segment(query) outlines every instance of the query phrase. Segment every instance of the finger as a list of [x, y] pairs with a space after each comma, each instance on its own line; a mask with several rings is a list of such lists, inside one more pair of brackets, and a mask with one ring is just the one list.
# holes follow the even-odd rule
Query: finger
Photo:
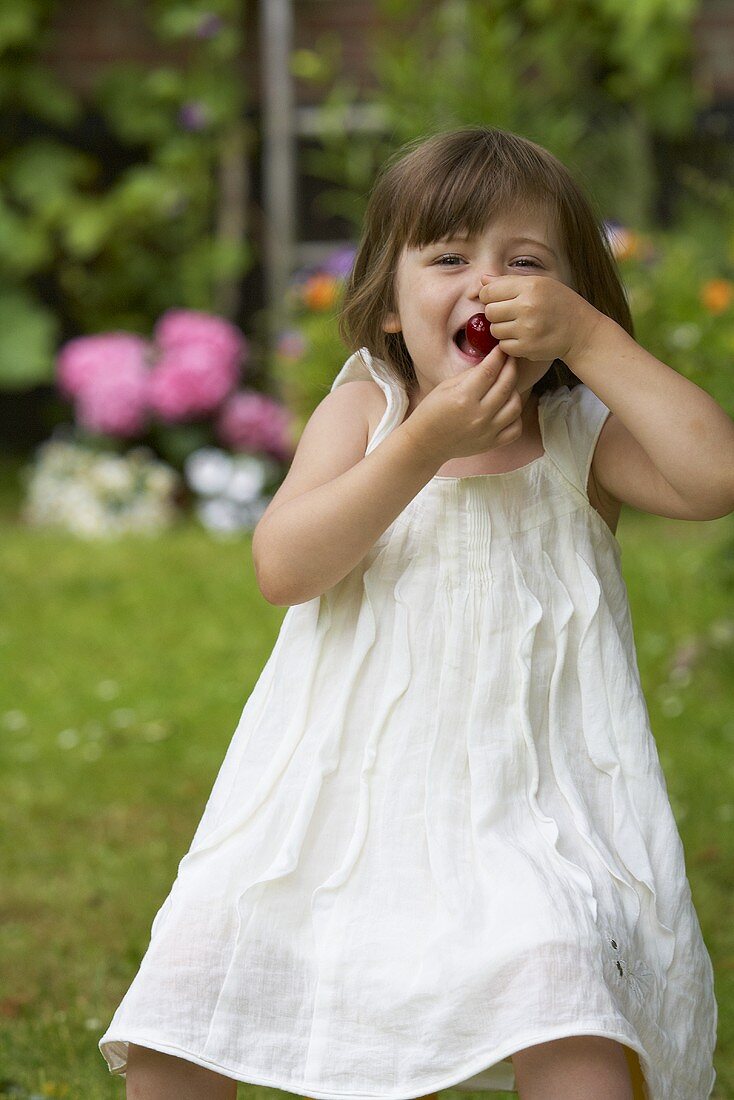
[[475, 371], [477, 367], [483, 366], [490, 360], [490, 365], [496, 363], [501, 366], [507, 355], [498, 351], [498, 342], [493, 342], [492, 349], [481, 359], [476, 360], [474, 363], [469, 363], [463, 373], [471, 373]]
[[517, 378], [504, 394], [504, 398], [495, 417], [503, 426], [522, 416], [522, 399], [517, 388]]
[[516, 419], [498, 432], [495, 438], [495, 447], [501, 447], [507, 445], [522, 437], [522, 424], [520, 419]]
[[517, 358], [521, 357], [521, 341], [517, 339], [502, 339], [498, 346], [510, 357]]
[[490, 410], [497, 411], [502, 407], [516, 388], [518, 374], [515, 360], [508, 357], [502, 367], [500, 371], [480, 398], [480, 404]]
[[526, 278], [526, 276], [519, 277], [515, 276], [493, 276], [481, 275], [482, 286], [479, 293], [480, 299], [486, 304], [490, 302], [508, 301], [519, 296], [520, 290], [519, 278]]
[[509, 430], [513, 430], [513, 439], [522, 434], [523, 427], [522, 418], [522, 404], [518, 392], [514, 390], [507, 402], [496, 411], [488, 409], [486, 413], [488, 424], [491, 424], [492, 430], [495, 436], [501, 436]]
[[493, 337], [499, 341], [513, 339], [516, 334], [516, 320], [500, 321], [493, 320], [490, 325], [490, 331]]
[[522, 400], [517, 389], [513, 387], [509, 395], [494, 417], [494, 421], [500, 428], [504, 428], [522, 418]]
[[484, 312], [486, 317], [490, 324], [511, 321], [516, 320], [518, 312], [516, 303], [513, 301], [507, 301], [492, 303], [487, 305]]
[[498, 368], [501, 369], [507, 357], [506, 353], [503, 353], [497, 344], [495, 344], [490, 352], [485, 355], [484, 359], [480, 361], [479, 365], [490, 363], [496, 363]]
[[480, 399], [494, 386], [505, 368], [508, 357], [497, 344], [474, 368], [470, 368], [472, 381], [475, 391]]

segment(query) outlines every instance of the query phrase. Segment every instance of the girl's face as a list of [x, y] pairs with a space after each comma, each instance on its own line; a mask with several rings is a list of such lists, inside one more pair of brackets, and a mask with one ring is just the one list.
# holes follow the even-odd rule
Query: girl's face
[[[444, 379], [480, 361], [482, 357], [470, 358], [459, 349], [455, 337], [471, 316], [485, 309], [478, 296], [482, 286], [481, 275], [532, 275], [554, 278], [573, 287], [573, 276], [554, 228], [543, 210], [529, 213], [514, 213], [498, 216], [476, 237], [459, 236], [432, 243], [422, 248], [404, 248], [399, 260], [395, 280], [397, 310], [386, 315], [382, 328], [388, 332], [401, 332], [415, 369], [419, 388], [418, 401]], [[543, 377], [552, 363], [517, 358], [518, 389], [525, 404], [534, 383]]]

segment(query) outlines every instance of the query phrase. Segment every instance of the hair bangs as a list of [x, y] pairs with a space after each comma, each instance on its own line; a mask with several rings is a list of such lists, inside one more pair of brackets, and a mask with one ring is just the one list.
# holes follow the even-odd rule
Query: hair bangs
[[496, 215], [541, 207], [557, 218], [557, 206], [542, 174], [547, 168], [519, 149], [520, 156], [508, 159], [506, 148], [500, 151], [491, 140], [483, 139], [468, 143], [457, 143], [454, 157], [449, 157], [449, 163], [429, 157], [420, 172], [416, 172], [405, 201], [401, 204], [404, 223], [398, 230], [398, 236], [408, 248], [421, 248], [440, 240], [458, 235], [477, 236], [483, 232]]

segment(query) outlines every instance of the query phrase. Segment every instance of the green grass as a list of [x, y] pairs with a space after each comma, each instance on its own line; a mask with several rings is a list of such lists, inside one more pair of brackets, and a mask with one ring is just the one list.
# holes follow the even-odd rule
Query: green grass
[[[9, 671], [0, 688], [0, 765], [3, 783], [0, 924], [0, 1096], [46, 1096], [88, 1100], [124, 1097], [124, 1082], [109, 1075], [96, 1043], [130, 981], [148, 943], [151, 921], [176, 875], [243, 707], [276, 638], [285, 610], [268, 605], [256, 588], [248, 536], [216, 541], [189, 521], [157, 540], [131, 537], [107, 544], [25, 529], [15, 521], [16, 489], [8, 476], [0, 500], [0, 656]], [[723, 547], [734, 540], [733, 518], [695, 525], [624, 512], [618, 532], [633, 616], [642, 680], [672, 804], [684, 844], [693, 897], [715, 970], [720, 1015], [716, 1099], [734, 1098], [734, 923], [732, 919], [734, 827], [734, 684], [731, 637], [734, 611], [719, 578]], [[674, 656], [692, 640], [698, 646], [687, 671], [673, 672]], [[239, 1098], [276, 1093], [280, 1091], [241, 1084]]]

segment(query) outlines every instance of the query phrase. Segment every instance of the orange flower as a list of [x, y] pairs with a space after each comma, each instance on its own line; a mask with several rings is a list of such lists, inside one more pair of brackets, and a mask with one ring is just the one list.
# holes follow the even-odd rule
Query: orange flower
[[707, 281], [701, 288], [700, 297], [705, 309], [712, 314], [720, 314], [729, 308], [734, 297], [734, 284], [728, 280], [719, 278]]
[[641, 239], [639, 235], [632, 231], [620, 225], [615, 225], [610, 231], [610, 243], [614, 257], [618, 260], [624, 260], [638, 256], [641, 249]]
[[332, 275], [318, 274], [310, 277], [304, 285], [303, 290], [303, 300], [308, 308], [317, 311], [327, 310], [334, 305], [337, 295], [337, 282]]

